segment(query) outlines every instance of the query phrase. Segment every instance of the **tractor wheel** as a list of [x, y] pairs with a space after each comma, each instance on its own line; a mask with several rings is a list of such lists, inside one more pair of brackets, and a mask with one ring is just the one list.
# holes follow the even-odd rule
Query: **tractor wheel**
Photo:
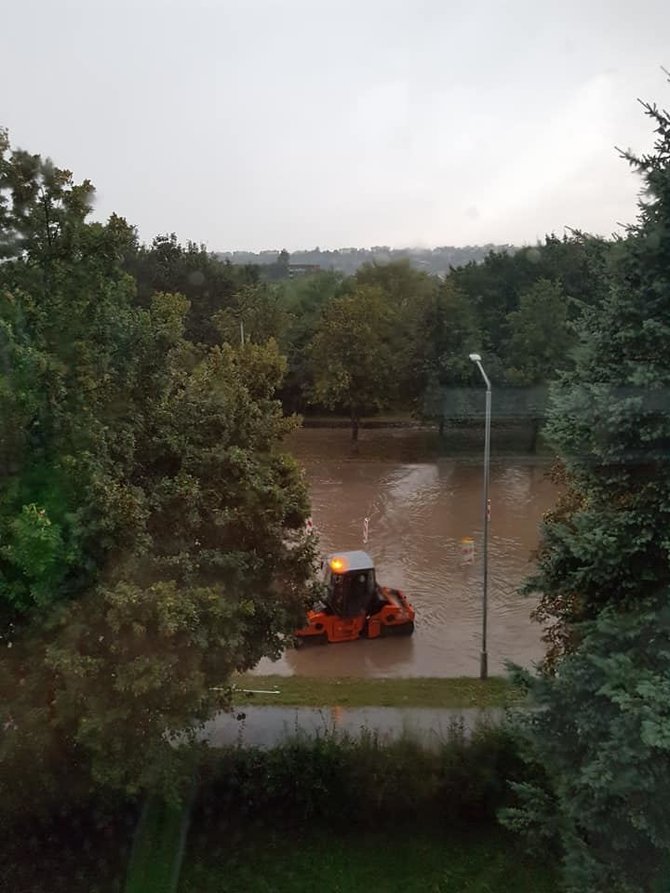
[[312, 647], [322, 645], [326, 645], [328, 641], [327, 633], [323, 632], [323, 633], [316, 635], [296, 637], [296, 648]]
[[382, 625], [380, 631], [380, 636], [384, 637], [395, 636], [411, 636], [414, 631], [414, 622], [410, 621], [399, 625]]

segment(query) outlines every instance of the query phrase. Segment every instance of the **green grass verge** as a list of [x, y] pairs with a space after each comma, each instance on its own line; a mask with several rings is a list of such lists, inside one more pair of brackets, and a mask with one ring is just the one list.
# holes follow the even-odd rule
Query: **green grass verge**
[[519, 701], [519, 694], [506, 679], [494, 677], [484, 681], [467, 677], [449, 678], [418, 677], [414, 678], [364, 678], [344, 677], [340, 678], [270, 675], [262, 676], [248, 674], [234, 677], [233, 683], [240, 689], [278, 690], [280, 694], [247, 694], [237, 690], [234, 699], [236, 704], [303, 706], [321, 707], [326, 706], [344, 706], [353, 707], [374, 706], [446, 708], [486, 707], [504, 707]]
[[559, 890], [553, 866], [533, 864], [519, 855], [513, 839], [498, 831], [488, 830], [476, 835], [458, 836], [415, 830], [408, 833], [396, 829], [389, 832], [350, 832], [346, 835], [337, 835], [320, 830], [285, 835], [280, 832], [264, 834], [256, 833], [245, 839], [223, 841], [218, 849], [194, 847], [185, 864], [179, 889], [181, 893], [328, 893], [427, 893], [495, 893], [554, 893]]
[[176, 891], [189, 815], [190, 803], [185, 805], [168, 803], [159, 797], [151, 797], [146, 803], [140, 819], [131, 855], [125, 889], [125, 893], [172, 893]]

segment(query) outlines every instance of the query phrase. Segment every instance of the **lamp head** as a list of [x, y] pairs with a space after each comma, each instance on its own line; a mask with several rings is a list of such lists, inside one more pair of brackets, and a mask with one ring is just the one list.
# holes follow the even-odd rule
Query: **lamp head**
[[469, 353], [469, 358], [472, 362], [476, 363], [481, 362], [481, 356], [477, 353]]

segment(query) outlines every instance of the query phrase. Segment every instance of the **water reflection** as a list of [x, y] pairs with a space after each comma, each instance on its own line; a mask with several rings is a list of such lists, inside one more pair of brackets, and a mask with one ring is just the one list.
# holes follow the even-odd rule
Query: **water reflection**
[[[291, 446], [305, 469], [310, 485], [313, 517], [324, 552], [361, 547], [363, 517], [371, 519], [368, 550], [376, 562], [380, 581], [407, 591], [417, 611], [416, 632], [412, 638], [365, 641], [291, 651], [277, 662], [262, 661], [257, 671], [332, 676], [476, 675], [478, 671], [481, 601], [482, 461], [434, 457], [422, 462], [416, 460], [421, 443], [418, 432], [364, 432], [358, 457], [350, 457], [346, 431], [300, 430]], [[529, 618], [534, 603], [517, 595], [517, 587], [531, 569], [531, 555], [537, 545], [539, 520], [556, 498], [556, 488], [546, 475], [547, 468], [526, 457], [499, 457], [492, 463], [491, 478], [489, 660], [491, 672], [501, 672], [507, 659], [527, 665], [541, 658], [540, 630]], [[475, 562], [471, 567], [463, 565], [460, 540], [467, 535], [475, 540]]]
[[[395, 675], [418, 675], [411, 670], [415, 663], [415, 638], [398, 637], [393, 639], [385, 639], [339, 643], [335, 645], [306, 647], [286, 652], [283, 661], [291, 673], [303, 675], [352, 676], [372, 676], [381, 677]], [[272, 672], [280, 672], [275, 668]]]

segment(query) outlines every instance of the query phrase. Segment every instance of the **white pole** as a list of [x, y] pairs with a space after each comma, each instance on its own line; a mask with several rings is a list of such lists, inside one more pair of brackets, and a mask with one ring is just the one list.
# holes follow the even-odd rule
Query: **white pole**
[[477, 366], [482, 376], [486, 386], [485, 442], [484, 455], [484, 481], [483, 504], [483, 581], [482, 604], [482, 637], [480, 657], [480, 679], [485, 680], [488, 676], [488, 655], [487, 650], [488, 616], [488, 545], [489, 523], [489, 494], [490, 460], [491, 401], [491, 383], [482, 366], [481, 357], [477, 354], [470, 354], [470, 358]]
[[487, 384], [486, 401], [485, 444], [484, 471], [484, 519], [483, 594], [482, 645], [480, 660], [480, 679], [486, 679], [488, 674], [487, 634], [488, 608], [488, 547], [489, 525], [489, 488], [490, 466], [490, 440], [491, 418], [491, 386], [482, 368]]

